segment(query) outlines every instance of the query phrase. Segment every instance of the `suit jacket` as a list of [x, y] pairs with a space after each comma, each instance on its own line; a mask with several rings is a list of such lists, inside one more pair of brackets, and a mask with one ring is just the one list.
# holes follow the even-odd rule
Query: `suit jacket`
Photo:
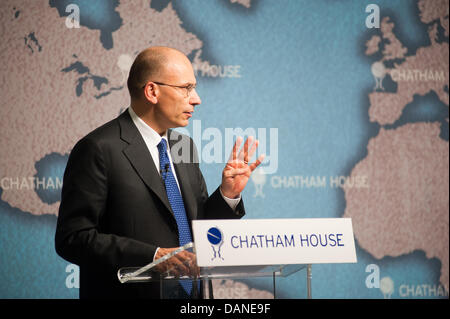
[[[152, 261], [157, 247], [179, 247], [177, 225], [167, 197], [164, 184], [154, 164], [153, 160], [143, 139], [126, 110], [117, 118], [96, 129], [80, 140], [74, 147], [69, 157], [64, 175], [61, 201], [55, 238], [55, 247], [58, 254], [68, 261], [80, 266], [80, 298], [159, 298], [159, 283], [121, 284], [117, 278], [117, 269], [127, 266], [144, 266]], [[206, 185], [199, 167], [197, 153], [192, 139], [169, 129], [168, 136], [169, 144], [188, 219], [207, 219], [240, 218], [245, 214], [242, 199], [234, 212], [222, 197], [218, 189], [209, 197]], [[183, 161], [177, 164], [175, 159], [183, 155]]]

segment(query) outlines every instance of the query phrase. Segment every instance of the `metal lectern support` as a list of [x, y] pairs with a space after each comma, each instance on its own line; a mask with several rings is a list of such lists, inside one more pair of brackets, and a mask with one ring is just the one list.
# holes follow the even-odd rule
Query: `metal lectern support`
[[307, 297], [308, 299], [312, 299], [311, 283], [312, 277], [312, 266], [313, 265], [309, 264], [307, 266]]
[[275, 300], [276, 298], [276, 274], [277, 273], [273, 272], [273, 294]]

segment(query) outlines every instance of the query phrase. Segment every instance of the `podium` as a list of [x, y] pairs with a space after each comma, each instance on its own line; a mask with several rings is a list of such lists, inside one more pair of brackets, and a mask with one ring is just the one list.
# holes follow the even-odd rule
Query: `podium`
[[[214, 295], [212, 287], [212, 280], [219, 279], [226, 279], [230, 280], [254, 278], [271, 278], [274, 298], [276, 298], [276, 282], [277, 278], [285, 278], [302, 270], [306, 272], [306, 298], [312, 299], [311, 285], [312, 275], [312, 265], [295, 264], [283, 265], [255, 265], [233, 266], [203, 267], [199, 267], [196, 265], [185, 265], [188, 267], [195, 267], [197, 271], [195, 275], [177, 272], [177, 274], [175, 269], [168, 269], [164, 272], [160, 272], [155, 269], [161, 264], [168, 261], [171, 258], [176, 258], [179, 253], [186, 252], [195, 254], [194, 242], [185, 245], [155, 261], [143, 267], [126, 267], [120, 268], [117, 274], [119, 281], [123, 284], [137, 284], [147, 282], [159, 282], [160, 288], [160, 298], [165, 299], [174, 283], [184, 280], [189, 280], [193, 282], [201, 283], [203, 292], [203, 299], [214, 299]], [[200, 297], [199, 287], [194, 284], [193, 296]]]
[[[122, 283], [160, 282], [160, 298], [165, 298], [170, 286], [184, 280], [191, 280], [197, 297], [201, 289], [204, 298], [213, 298], [212, 279], [272, 278], [274, 298], [276, 298], [276, 279], [290, 276], [302, 270], [306, 272], [306, 298], [312, 298], [311, 284], [312, 278], [312, 264], [337, 263], [356, 263], [357, 259], [351, 218], [308, 218], [306, 219], [261, 219], [239, 220], [192, 220], [193, 237], [195, 244], [189, 243], [177, 249], [157, 260], [143, 267], [126, 267], [118, 270], [118, 279]], [[168, 267], [176, 260], [185, 260], [186, 264], [180, 264], [175, 268]]]

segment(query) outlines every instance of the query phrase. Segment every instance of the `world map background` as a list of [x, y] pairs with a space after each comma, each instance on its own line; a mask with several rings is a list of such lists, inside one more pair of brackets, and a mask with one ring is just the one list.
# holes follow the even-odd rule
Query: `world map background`
[[[0, 8], [1, 36], [0, 181], [0, 268], [2, 272], [0, 298], [77, 298], [78, 290], [72, 280], [76, 269], [56, 255], [53, 242], [62, 177], [69, 152], [77, 140], [96, 127], [117, 116], [129, 103], [125, 82], [128, 61], [149, 45], [169, 45], [184, 51], [196, 67], [199, 93], [203, 100], [186, 130], [194, 136], [198, 129], [216, 128], [222, 133], [227, 128], [266, 128], [268, 145], [277, 145], [277, 153], [268, 155], [278, 159], [276, 171], [269, 174], [257, 173], [243, 193], [248, 218], [352, 217], [355, 234], [358, 264], [313, 265], [313, 296], [317, 298], [448, 298], [448, 1], [371, 1], [380, 7], [381, 28], [366, 28], [367, 3], [360, 1], [230, 1], [226, 0], [206, 1], [78, 1], [2, 1]], [[224, 297], [236, 297], [235, 291], [255, 297], [270, 297], [271, 281], [250, 280], [215, 284]], [[299, 272], [288, 280], [280, 280], [276, 296], [284, 298], [301, 298], [306, 286], [305, 273]], [[218, 186], [223, 163], [202, 163], [201, 167], [210, 192]], [[392, 288], [367, 288], [368, 265], [376, 265], [384, 282], [392, 283]], [[65, 8], [72, 3], [80, 7], [80, 28], [67, 28]], [[362, 187], [334, 183], [341, 177], [363, 177]], [[203, 136], [195, 141], [200, 152], [209, 141]], [[381, 75], [383, 88], [376, 88], [375, 75]], [[276, 139], [268, 134], [271, 128], [278, 130]], [[374, 63], [381, 61], [381, 70], [373, 67]]]

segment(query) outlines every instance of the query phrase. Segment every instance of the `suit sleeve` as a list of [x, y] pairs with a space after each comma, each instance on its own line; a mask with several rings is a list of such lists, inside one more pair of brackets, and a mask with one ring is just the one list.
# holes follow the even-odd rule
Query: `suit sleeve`
[[55, 247], [58, 254], [68, 261], [79, 265], [88, 264], [101, 270], [114, 272], [124, 266], [140, 266], [152, 261], [156, 247], [133, 239], [119, 236], [113, 234], [101, 233], [100, 220], [105, 213], [108, 193], [108, 173], [103, 154], [101, 149], [96, 143], [86, 138], [76, 144], [69, 157], [64, 176], [61, 201], [55, 237]]
[[242, 197], [239, 203], [234, 211], [224, 199], [220, 193], [219, 186], [212, 195], [207, 199], [205, 206], [205, 219], [237, 219], [241, 218], [245, 215], [245, 211], [243, 202]]

